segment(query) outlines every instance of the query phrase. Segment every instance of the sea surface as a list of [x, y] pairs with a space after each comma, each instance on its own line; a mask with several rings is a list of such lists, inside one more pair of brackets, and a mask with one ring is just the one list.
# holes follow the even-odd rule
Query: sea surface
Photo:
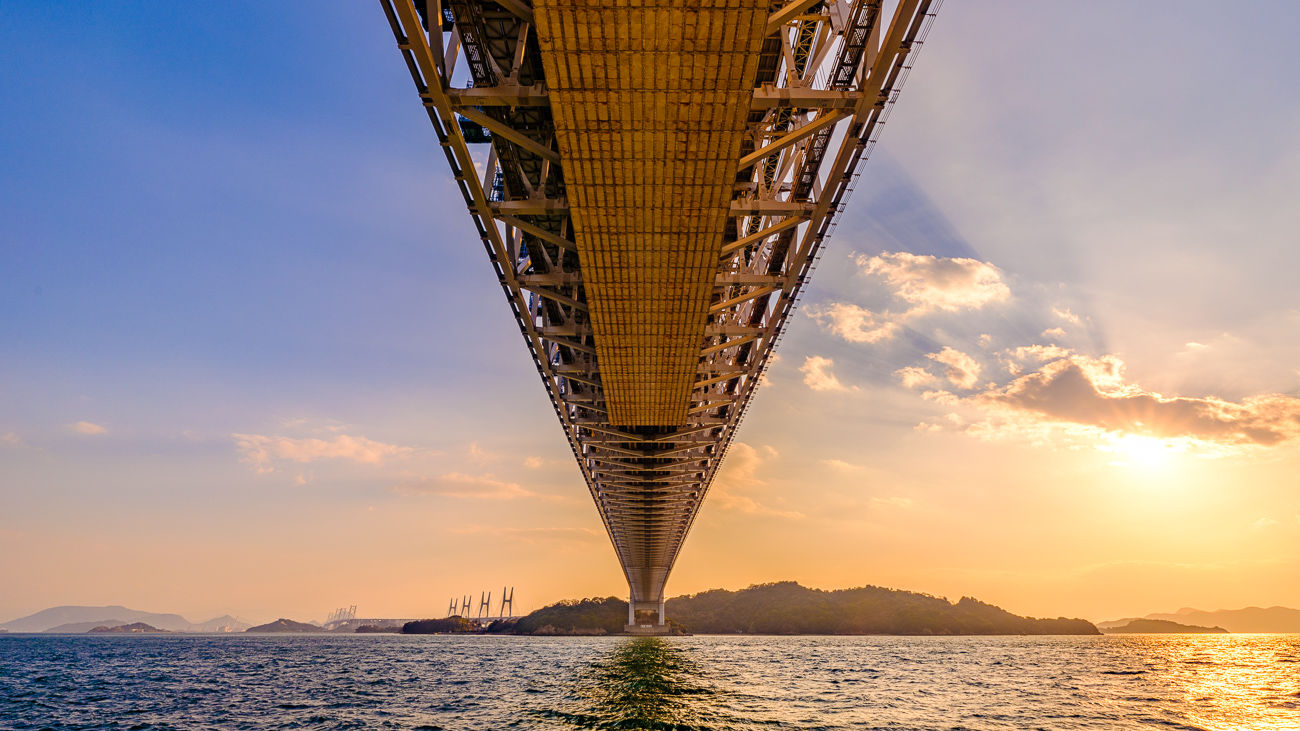
[[816, 637], [550, 638], [482, 636], [0, 636], [0, 729], [1188, 729], [1300, 729], [1300, 635], [1158, 635], [1087, 637]]

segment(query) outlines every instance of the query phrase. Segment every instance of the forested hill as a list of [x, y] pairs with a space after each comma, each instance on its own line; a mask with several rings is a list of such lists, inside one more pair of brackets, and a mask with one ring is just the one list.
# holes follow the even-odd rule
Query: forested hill
[[671, 599], [666, 603], [666, 614], [694, 633], [813, 634], [981, 635], [996, 634], [1101, 634], [1090, 622], [1080, 619], [1035, 619], [1015, 615], [995, 606], [965, 596], [955, 603], [942, 598], [911, 592], [870, 586], [828, 591], [806, 588], [792, 581], [752, 586], [740, 591], [715, 590]]
[[[668, 619], [688, 632], [704, 634], [771, 634], [1022, 635], [1100, 635], [1095, 626], [1083, 619], [1037, 619], [1018, 616], [966, 596], [954, 604], [945, 599], [912, 592], [870, 586], [828, 591], [805, 588], [792, 581], [752, 586], [739, 591], [716, 590], [669, 599], [665, 605]], [[514, 629], [517, 633], [562, 634], [619, 633], [627, 615], [627, 601], [611, 598], [561, 602], [537, 611], [521, 619]]]

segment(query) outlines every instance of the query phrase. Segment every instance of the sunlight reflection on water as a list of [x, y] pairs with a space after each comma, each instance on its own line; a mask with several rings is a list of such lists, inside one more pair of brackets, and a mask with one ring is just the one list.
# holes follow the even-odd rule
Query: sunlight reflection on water
[[1300, 729], [1300, 635], [1142, 635], [1099, 637], [695, 637], [658, 639], [401, 636], [176, 637], [0, 636], [0, 729], [196, 728], [243, 729], [329, 728], [480, 729], [879, 729], [1148, 729]]
[[[642, 639], [626, 641], [575, 674], [568, 686], [570, 702], [562, 709], [534, 711], [534, 716], [569, 727], [589, 729], [738, 729], [765, 726], [805, 728], [929, 727], [944, 716], [966, 728], [1027, 727], [1047, 723], [1053, 728], [1112, 728], [1156, 725], [1213, 731], [1300, 728], [1300, 637], [1283, 635], [1153, 635], [1118, 638], [769, 638], [678, 640]], [[718, 640], [733, 651], [718, 658]]]

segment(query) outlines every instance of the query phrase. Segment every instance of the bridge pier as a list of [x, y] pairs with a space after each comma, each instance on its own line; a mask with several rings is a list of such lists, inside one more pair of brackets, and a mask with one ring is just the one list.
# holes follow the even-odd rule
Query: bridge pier
[[[639, 635], [653, 635], [668, 634], [671, 630], [666, 623], [664, 602], [638, 602], [632, 599], [629, 603], [629, 612], [628, 621], [623, 631], [628, 634]], [[636, 611], [657, 611], [657, 622], [652, 624], [638, 623], [636, 617]]]

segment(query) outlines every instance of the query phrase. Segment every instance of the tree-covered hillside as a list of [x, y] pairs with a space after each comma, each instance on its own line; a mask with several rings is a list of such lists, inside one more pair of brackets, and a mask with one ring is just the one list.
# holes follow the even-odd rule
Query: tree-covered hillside
[[518, 634], [617, 634], [622, 632], [627, 619], [628, 605], [627, 601], [613, 597], [563, 601], [536, 611], [522, 618], [516, 623], [514, 631]]
[[[942, 598], [911, 592], [869, 586], [829, 591], [805, 588], [792, 581], [752, 586], [739, 591], [715, 590], [667, 600], [666, 613], [671, 621], [688, 632], [704, 634], [849, 634], [928, 635], [994, 635], [1099, 634], [1097, 628], [1083, 619], [1037, 619], [1018, 616], [966, 596], [954, 603]], [[621, 632], [627, 616], [627, 601], [611, 597], [600, 599], [570, 600], [546, 607], [519, 620], [514, 632], [522, 634], [613, 634]]]
[[828, 591], [806, 588], [792, 581], [752, 586], [740, 591], [715, 590], [671, 599], [666, 603], [666, 614], [694, 633], [813, 634], [979, 635], [996, 634], [1099, 634], [1093, 624], [1081, 619], [1037, 619], [1022, 617], [966, 596], [955, 603], [925, 594], [870, 586]]

